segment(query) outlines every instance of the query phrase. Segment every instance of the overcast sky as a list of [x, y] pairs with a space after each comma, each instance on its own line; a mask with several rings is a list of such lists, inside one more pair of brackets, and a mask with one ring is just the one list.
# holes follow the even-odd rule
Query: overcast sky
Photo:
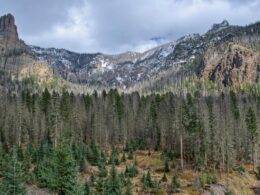
[[231, 24], [238, 25], [243, 25], [255, 22], [260, 20], [260, 0], [0, 0], [0, 14], [12, 13], [15, 17], [20, 37], [27, 43], [44, 47], [50, 47], [65, 48], [73, 51], [82, 52], [93, 52], [116, 53], [127, 51], [143, 51], [163, 43], [175, 40], [184, 35], [196, 33], [204, 33], [211, 27], [213, 23], [220, 23], [223, 19], [227, 19]]

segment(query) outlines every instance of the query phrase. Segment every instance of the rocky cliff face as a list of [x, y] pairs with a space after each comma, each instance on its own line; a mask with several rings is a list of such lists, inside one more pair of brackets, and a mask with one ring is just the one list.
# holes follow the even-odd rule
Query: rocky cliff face
[[259, 52], [253, 50], [253, 49], [245, 47], [236, 43], [226, 43], [217, 47], [209, 48], [206, 52], [204, 56], [204, 62], [205, 66], [202, 75], [203, 78], [211, 80], [215, 82], [220, 82], [226, 86], [229, 85], [233, 85], [245, 83], [254, 83], [259, 81], [260, 71], [260, 56]]
[[15, 19], [13, 15], [9, 14], [8, 14], [1, 17], [0, 18], [0, 49], [1, 53], [4, 53], [10, 50], [16, 49], [18, 48], [25, 47], [25, 44], [20, 40], [19, 39], [16, 25], [15, 24]]
[[[15, 19], [13, 15], [9, 14], [0, 17], [0, 68], [8, 73], [12, 78], [16, 77], [16, 79], [21, 79], [35, 74], [38, 75], [43, 75], [42, 72], [45, 72], [44, 79], [52, 77], [52, 72], [49, 68], [47, 62], [43, 61], [39, 61], [33, 54], [30, 47], [25, 44], [21, 39], [19, 39], [17, 28], [15, 24]], [[45, 76], [48, 72], [49, 76]], [[43, 79], [38, 79], [41, 81]]]

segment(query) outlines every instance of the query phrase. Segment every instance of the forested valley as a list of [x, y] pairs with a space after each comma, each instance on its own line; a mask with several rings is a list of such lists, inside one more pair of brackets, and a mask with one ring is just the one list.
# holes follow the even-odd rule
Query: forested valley
[[[91, 94], [81, 95], [65, 91], [59, 93], [46, 89], [41, 93], [31, 93], [28, 89], [18, 93], [8, 92], [4, 90], [1, 92], [0, 133], [0, 151], [1, 157], [0, 175], [2, 179], [1, 190], [9, 194], [25, 194], [25, 185], [36, 185], [42, 188], [47, 188], [52, 192], [60, 194], [131, 194], [135, 192], [142, 192], [171, 193], [179, 191], [182, 185], [178, 182], [178, 172], [187, 169], [192, 169], [199, 173], [199, 180], [201, 185], [216, 181], [215, 172], [228, 173], [233, 170], [244, 171], [243, 165], [251, 165], [256, 174], [259, 152], [259, 136], [258, 129], [260, 106], [260, 100], [258, 96], [232, 92], [222, 93], [217, 96], [202, 96], [198, 90], [195, 94], [176, 95], [170, 92], [162, 94], [141, 95], [137, 92], [129, 94], [120, 93], [115, 89], [99, 93], [95, 91]], [[151, 175], [153, 170], [149, 167], [143, 171], [139, 166], [141, 154], [145, 156], [157, 155], [159, 162], [154, 164], [163, 166], [161, 171], [162, 177], [156, 180]], [[138, 187], [132, 184], [132, 178], [143, 184]], [[140, 168], [143, 175], [141, 179], [137, 179], [138, 171], [140, 176]], [[167, 185], [167, 175], [169, 180], [171, 184]], [[94, 171], [89, 171], [90, 167], [94, 167]], [[82, 177], [88, 172], [89, 177]]]

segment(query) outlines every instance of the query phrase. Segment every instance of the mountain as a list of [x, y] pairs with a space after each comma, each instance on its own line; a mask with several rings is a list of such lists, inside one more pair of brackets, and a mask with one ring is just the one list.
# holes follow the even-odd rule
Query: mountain
[[7, 73], [8, 77], [12, 80], [21, 80], [29, 77], [33, 75], [39, 84], [40, 83], [53, 80], [53, 76], [52, 69], [50, 69], [48, 63], [45, 61], [40, 61], [35, 55], [31, 48], [27, 45], [19, 38], [16, 25], [15, 24], [15, 18], [11, 14], [7, 14], [0, 18], [0, 67], [1, 71]]
[[132, 52], [127, 52], [115, 55], [109, 55], [101, 53], [95, 53], [91, 54], [74, 52], [63, 49], [49, 48], [43, 48], [36, 46], [29, 46], [19, 39], [14, 17], [10, 14], [0, 17], [1, 28], [0, 29], [0, 46], [1, 50], [0, 59], [0, 66], [6, 69], [16, 70], [16, 75], [23, 78], [29, 75], [34, 74], [46, 77], [44, 81], [57, 77], [61, 80], [68, 83], [97, 87], [117, 87], [123, 89], [128, 89], [132, 87], [159, 77], [162, 72], [171, 72], [168, 75], [169, 79], [178, 79], [178, 75], [187, 76], [194, 75], [199, 79], [208, 80], [228, 86], [244, 83], [253, 83], [258, 82], [259, 78], [260, 64], [259, 45], [260, 22], [243, 27], [237, 26], [232, 26], [225, 20], [219, 24], [214, 24], [210, 30], [203, 35], [195, 34], [182, 37], [177, 40], [157, 47], [142, 53]]

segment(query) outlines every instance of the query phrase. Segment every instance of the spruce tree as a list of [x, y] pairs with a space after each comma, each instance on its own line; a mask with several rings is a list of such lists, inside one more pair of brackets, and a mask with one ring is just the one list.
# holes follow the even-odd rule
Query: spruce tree
[[53, 186], [53, 188], [58, 194], [59, 195], [71, 194], [75, 194], [76, 191], [78, 191], [79, 185], [77, 181], [77, 171], [75, 161], [69, 148], [70, 147], [64, 146], [60, 146], [55, 152], [53, 163], [54, 169], [51, 171], [54, 171], [55, 175]]
[[124, 152], [121, 159], [121, 162], [126, 162], [126, 157]]
[[168, 160], [165, 160], [164, 167], [164, 172], [167, 173], [170, 171], [169, 164], [168, 165]]
[[254, 167], [254, 169], [255, 169], [257, 161], [256, 156], [256, 146], [258, 134], [257, 127], [257, 123], [255, 111], [251, 108], [249, 108], [249, 109], [246, 116], [246, 121], [247, 127], [249, 134], [250, 140], [252, 143], [252, 159]]
[[132, 195], [133, 194], [132, 191], [132, 184], [130, 178], [127, 178], [126, 185], [126, 190], [125, 195]]
[[167, 179], [168, 181], [166, 174], [165, 173], [165, 171], [161, 180], [161, 182], [167, 182]]
[[119, 177], [115, 167], [115, 164], [112, 164], [112, 167], [110, 171], [110, 175], [107, 179], [105, 185], [105, 190], [104, 194], [107, 195], [121, 195], [122, 193], [122, 184]]
[[14, 151], [12, 157], [9, 157], [8, 162], [7, 164], [6, 162], [6, 169], [3, 173], [3, 176], [0, 187], [0, 191], [4, 194], [2, 195], [12, 195], [10, 194], [19, 195], [26, 195], [25, 182], [23, 175], [22, 168], [20, 162], [18, 162], [16, 151]]
[[174, 172], [173, 176], [171, 186], [172, 184], [173, 191], [176, 191], [179, 187], [180, 189], [180, 182], [179, 184], [177, 176]]
[[98, 166], [99, 170], [99, 177], [106, 177], [107, 175], [107, 171], [105, 165], [105, 163], [101, 161], [100, 161]]

